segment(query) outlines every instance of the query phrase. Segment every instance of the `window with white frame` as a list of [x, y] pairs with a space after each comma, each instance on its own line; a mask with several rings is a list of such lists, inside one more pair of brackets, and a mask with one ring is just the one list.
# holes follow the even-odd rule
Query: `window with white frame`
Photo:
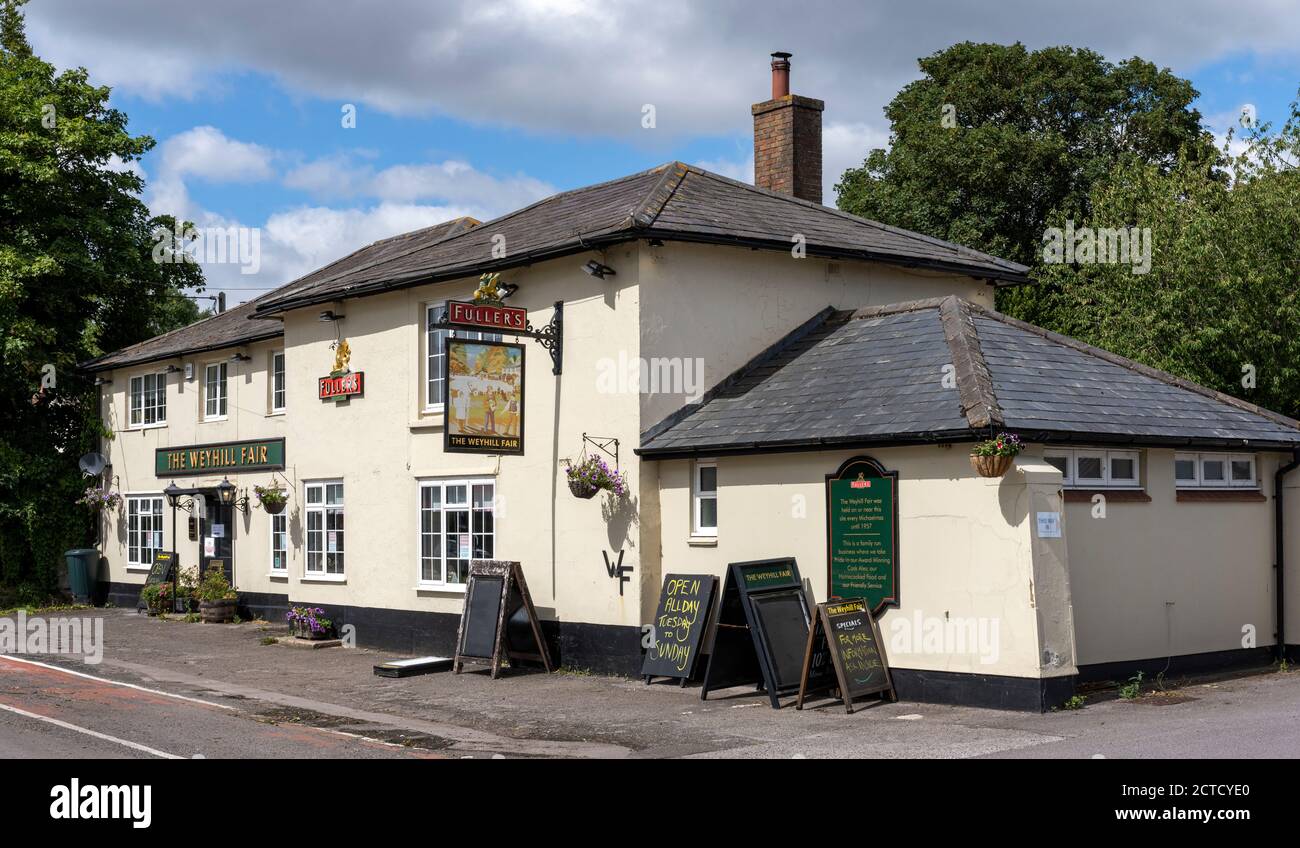
[[1251, 454], [1213, 453], [1176, 453], [1175, 458], [1175, 488], [1227, 489], [1238, 488], [1259, 488], [1256, 473], [1256, 456]]
[[205, 404], [204, 415], [205, 419], [219, 419], [227, 416], [227, 362], [208, 364], [205, 369]]
[[436, 303], [427, 305], [425, 312], [425, 409], [429, 410], [441, 407], [446, 402], [446, 390], [444, 373], [445, 355], [445, 339], [450, 335], [459, 338], [473, 340], [500, 341], [502, 336], [498, 333], [471, 331], [462, 329], [453, 331], [435, 326], [446, 319], [447, 309], [444, 303]]
[[717, 536], [717, 467], [715, 462], [700, 461], [695, 464], [693, 472], [692, 491], [693, 510], [692, 531], [693, 535], [702, 536]]
[[132, 377], [129, 382], [129, 400], [130, 406], [129, 423], [130, 427], [145, 427], [166, 424], [166, 394], [167, 376], [166, 371]]
[[344, 489], [342, 481], [325, 481], [305, 484], [306, 552], [306, 575], [310, 577], [342, 577], [344, 573]]
[[419, 508], [420, 558], [419, 583], [424, 585], [463, 586], [467, 580], [470, 561], [474, 559], [492, 559], [495, 555], [495, 485], [492, 479], [466, 479], [462, 480], [433, 480], [420, 482]]
[[146, 568], [152, 566], [155, 553], [164, 547], [163, 496], [128, 496], [126, 500], [127, 516], [127, 528], [128, 566]]
[[284, 412], [286, 408], [285, 373], [285, 351], [277, 351], [272, 354], [271, 361], [271, 409], [272, 413]]
[[1125, 488], [1136, 489], [1141, 487], [1140, 470], [1140, 455], [1138, 451], [1077, 448], [1063, 448], [1049, 447], [1044, 449], [1044, 460], [1061, 471], [1063, 486], [1069, 488]]
[[287, 572], [288, 553], [287, 515], [282, 513], [275, 515], [271, 515], [271, 572], [276, 573]]

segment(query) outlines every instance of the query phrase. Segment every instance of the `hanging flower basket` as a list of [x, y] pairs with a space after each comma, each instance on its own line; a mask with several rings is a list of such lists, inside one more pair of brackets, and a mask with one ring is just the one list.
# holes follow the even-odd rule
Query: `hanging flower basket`
[[1001, 477], [1010, 469], [1015, 457], [1024, 448], [1018, 435], [1003, 432], [995, 438], [977, 444], [970, 454], [970, 461], [973, 469], [980, 477], [991, 478]]
[[611, 468], [597, 455], [584, 456], [577, 464], [566, 460], [567, 467], [566, 471], [568, 483], [571, 493], [576, 497], [589, 500], [602, 490], [609, 491], [617, 497], [622, 497], [626, 492], [626, 482], [620, 472]]
[[282, 489], [271, 487], [254, 486], [254, 491], [258, 498], [260, 504], [266, 513], [270, 515], [277, 515], [283, 512], [287, 504], [287, 493]]

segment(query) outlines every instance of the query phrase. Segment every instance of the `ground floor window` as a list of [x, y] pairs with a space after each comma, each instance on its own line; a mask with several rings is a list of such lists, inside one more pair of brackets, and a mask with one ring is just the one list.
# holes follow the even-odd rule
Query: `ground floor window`
[[493, 559], [495, 554], [495, 484], [491, 479], [472, 480], [437, 480], [421, 482], [419, 495], [420, 563], [419, 580], [421, 584], [463, 586], [467, 580], [469, 564], [472, 559]]
[[287, 570], [287, 515], [282, 513], [277, 515], [271, 515], [271, 572], [283, 572]]
[[1141, 488], [1139, 452], [1131, 450], [1114, 450], [1079, 448], [1058, 448], [1050, 447], [1044, 450], [1044, 461], [1060, 470], [1065, 488], [1125, 488], [1134, 489]]
[[152, 567], [155, 552], [163, 549], [163, 496], [128, 496], [126, 500], [127, 513], [128, 565], [139, 567]]
[[1208, 453], [1177, 453], [1175, 457], [1175, 482], [1177, 488], [1225, 489], [1230, 488], [1257, 488], [1256, 457], [1252, 454]]
[[342, 481], [325, 481], [305, 484], [306, 550], [306, 574], [310, 577], [342, 577], [344, 573], [344, 487]]

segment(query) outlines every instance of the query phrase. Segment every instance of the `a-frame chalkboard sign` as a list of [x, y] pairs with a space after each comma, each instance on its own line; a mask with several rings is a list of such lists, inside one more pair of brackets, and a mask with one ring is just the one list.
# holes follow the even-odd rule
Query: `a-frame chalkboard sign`
[[[811, 616], [795, 558], [730, 563], [720, 603], [716, 633], [701, 691], [702, 700], [712, 690], [754, 683], [767, 692], [772, 708], [780, 709], [779, 697], [796, 693], [801, 685], [804, 654]], [[821, 666], [827, 676], [831, 673], [828, 661]]]
[[683, 574], [667, 574], [665, 578], [655, 618], [652, 624], [652, 641], [644, 656], [641, 675], [648, 685], [654, 677], [679, 678], [682, 687], [693, 677], [697, 667], [704, 636], [710, 620], [717, 587], [717, 577], [713, 575]]
[[[175, 552], [167, 551], [155, 551], [154, 561], [146, 578], [145, 586], [163, 583], [173, 582], [175, 575], [177, 560]], [[145, 601], [141, 597], [137, 604], [137, 612], [147, 608]]]
[[[852, 713], [854, 699], [876, 694], [889, 701], [897, 701], [880, 635], [879, 628], [864, 599], [818, 603], [806, 644], [803, 677], [796, 701], [796, 708], [801, 710], [807, 695], [814, 691], [837, 689], [847, 713]], [[828, 654], [833, 665], [834, 678], [828, 678], [815, 668], [819, 658]]]
[[[519, 563], [514, 561], [482, 560], [471, 562], [462, 617], [458, 628], [453, 668], [454, 673], [459, 673], [465, 663], [489, 664], [492, 678], [498, 677], [502, 658], [540, 662], [548, 672], [553, 670], [539, 621]], [[512, 627], [512, 620], [520, 619], [518, 627]]]

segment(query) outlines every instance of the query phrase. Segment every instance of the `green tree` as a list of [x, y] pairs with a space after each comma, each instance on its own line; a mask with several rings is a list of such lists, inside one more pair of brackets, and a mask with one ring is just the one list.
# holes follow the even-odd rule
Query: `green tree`
[[[919, 60], [922, 78], [905, 86], [884, 110], [891, 124], [890, 149], [872, 149], [861, 168], [847, 170], [836, 187], [838, 205], [846, 211], [963, 244], [1034, 267], [1037, 263], [1048, 216], [1056, 213], [1078, 220], [1088, 215], [1091, 188], [1122, 162], [1147, 163], [1164, 172], [1175, 165], [1181, 152], [1193, 162], [1213, 162], [1217, 152], [1191, 104], [1197, 95], [1190, 83], [1137, 57], [1115, 64], [1089, 50], [1058, 46], [1030, 52], [1022, 44], [1004, 45], [965, 42]], [[1029, 320], [1042, 319], [1036, 304], [1040, 289], [1021, 289], [999, 299], [1001, 306]]]
[[25, 34], [21, 0], [0, 0], [0, 352], [6, 377], [0, 384], [0, 586], [31, 600], [43, 600], [54, 588], [62, 550], [90, 542], [91, 524], [86, 509], [73, 503], [88, 483], [78, 469], [78, 456], [96, 448], [101, 429], [97, 388], [75, 368], [79, 361], [142, 340], [192, 320], [198, 313], [182, 289], [202, 287], [202, 270], [196, 265], [153, 262], [156, 228], [174, 229], [174, 220], [152, 217], [140, 198], [143, 181], [125, 167], [153, 147], [153, 139], [128, 133], [126, 115], [109, 106], [109, 89], [90, 85], [85, 68], [59, 72], [34, 54]]
[[1168, 170], [1145, 163], [1125, 163], [1097, 183], [1090, 197], [1091, 217], [1079, 226], [1101, 227], [1125, 221], [1150, 230], [1152, 248], [1150, 272], [1137, 275], [1125, 264], [1049, 264], [1039, 271], [1045, 283], [1044, 311], [1053, 318], [1053, 328], [1104, 348], [1293, 417], [1300, 416], [1300, 239], [1300, 100], [1278, 133], [1266, 124], [1251, 131], [1245, 153], [1224, 159], [1228, 180], [1219, 179], [1201, 164], [1184, 159]]

